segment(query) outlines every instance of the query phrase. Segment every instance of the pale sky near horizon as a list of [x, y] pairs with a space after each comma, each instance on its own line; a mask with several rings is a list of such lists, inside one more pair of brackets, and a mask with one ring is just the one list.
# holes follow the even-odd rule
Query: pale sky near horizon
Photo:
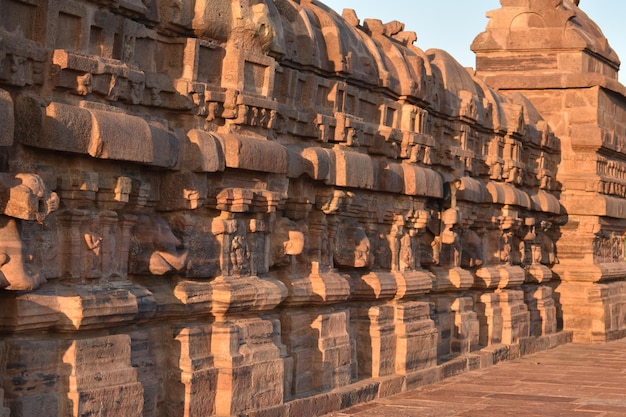
[[[475, 37], [484, 30], [488, 22], [486, 12], [500, 7], [500, 0], [389, 0], [382, 2], [378, 0], [320, 0], [341, 14], [344, 8], [354, 9], [361, 21], [366, 18], [377, 18], [385, 22], [396, 20], [405, 23], [405, 29], [416, 32], [418, 37], [416, 45], [424, 50], [432, 48], [444, 49], [465, 67], [475, 67], [475, 57], [470, 46]], [[626, 83], [626, 20], [626, 0], [580, 0], [580, 8], [599, 25], [612, 48], [616, 51], [622, 62], [622, 69], [620, 73], [620, 82]]]

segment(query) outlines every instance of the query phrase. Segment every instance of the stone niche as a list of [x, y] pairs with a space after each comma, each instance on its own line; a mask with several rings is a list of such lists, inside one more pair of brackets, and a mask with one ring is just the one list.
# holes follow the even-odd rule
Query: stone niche
[[624, 235], [626, 90], [617, 80], [618, 60], [597, 27], [573, 1], [503, 1], [484, 33], [476, 37], [477, 73], [465, 70], [445, 50], [422, 51], [402, 23], [359, 18], [351, 9], [339, 15], [319, 1], [270, 0], [142, 0], [38, 2], [29, 0], [0, 0], [0, 377], [0, 417], [115, 415], [151, 417], [320, 415], [573, 340], [600, 341], [626, 336]]

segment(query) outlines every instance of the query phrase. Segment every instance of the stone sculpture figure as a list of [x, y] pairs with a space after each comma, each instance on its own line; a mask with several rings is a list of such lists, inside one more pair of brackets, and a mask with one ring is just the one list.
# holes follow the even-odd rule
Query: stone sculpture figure
[[441, 252], [444, 248], [444, 247], [452, 251], [451, 266], [456, 267], [460, 266], [462, 248], [458, 226], [460, 222], [460, 214], [456, 208], [451, 208], [444, 211], [441, 216], [443, 225], [444, 227], [440, 235], [433, 242], [433, 258], [436, 264], [441, 264]]
[[478, 233], [471, 229], [463, 230], [461, 237], [462, 257], [462, 266], [466, 266], [471, 268], [480, 266], [483, 264], [482, 245], [482, 240]]
[[22, 239], [20, 231], [19, 220], [2, 215], [0, 215], [0, 288], [4, 287], [8, 290], [33, 290], [39, 287], [46, 282], [44, 275], [33, 262], [33, 255], [28, 249]]
[[512, 232], [506, 232], [502, 234], [501, 240], [500, 257], [500, 261], [506, 264], [511, 264], [512, 240]]
[[289, 264], [294, 261], [296, 255], [300, 255], [303, 251], [305, 243], [305, 236], [299, 229], [295, 222], [285, 217], [281, 217], [274, 222], [274, 231], [271, 236], [270, 249], [270, 266], [277, 266]]
[[25, 220], [34, 220], [41, 222], [51, 213], [59, 208], [59, 198], [56, 193], [48, 191], [42, 179], [38, 175], [22, 173], [20, 174], [0, 174], [0, 212], [12, 217], [19, 218]]
[[349, 220], [339, 224], [337, 230], [334, 246], [334, 261], [336, 265], [359, 268], [371, 267], [370, 245], [370, 241], [365, 232], [364, 228], [355, 221]]
[[4, 61], [8, 63], [8, 70], [7, 79], [13, 84], [17, 85], [22, 86], [26, 84], [26, 71], [24, 65], [27, 61], [25, 57], [19, 56], [15, 54], [7, 54], [6, 60]]
[[175, 236], [167, 223], [163, 218], [152, 215], [139, 215], [132, 232], [131, 247], [129, 263], [129, 274], [142, 274], [163, 275], [183, 271], [187, 261], [188, 251], [182, 247], [182, 242]]
[[97, 274], [97, 270], [101, 268], [101, 257], [103, 236], [99, 230], [97, 222], [92, 222], [83, 233], [83, 239], [87, 249], [85, 264], [86, 270], [89, 275]]
[[92, 92], [92, 73], [87, 73], [76, 78], [77, 83], [77, 87], [76, 92], [82, 96], [86, 96]]
[[400, 263], [400, 271], [409, 270], [413, 270], [415, 267], [415, 262], [414, 251], [412, 242], [412, 238], [409, 233], [405, 233], [402, 237], [400, 243], [400, 255], [399, 259]]
[[384, 233], [380, 232], [377, 236], [377, 243], [375, 253], [375, 262], [376, 266], [382, 269], [387, 270], [391, 269], [391, 250], [389, 245], [389, 241]]
[[49, 214], [58, 209], [59, 201], [57, 194], [48, 191], [42, 179], [38, 175], [22, 173], [20, 174], [0, 174], [0, 276], [0, 286], [4, 285], [8, 290], [34, 290], [47, 281], [33, 261], [34, 257], [22, 236], [21, 221], [35, 221], [42, 223]]
[[558, 259], [556, 255], [556, 251], [554, 242], [548, 234], [547, 231], [552, 227], [552, 223], [548, 221], [543, 221], [540, 223], [542, 232], [541, 235], [541, 263], [547, 265], [553, 265], [559, 263]]
[[238, 234], [232, 237], [230, 248], [230, 261], [232, 269], [232, 273], [235, 275], [245, 275], [249, 273], [250, 267], [249, 258], [250, 260], [250, 254], [248, 246], [243, 236]]

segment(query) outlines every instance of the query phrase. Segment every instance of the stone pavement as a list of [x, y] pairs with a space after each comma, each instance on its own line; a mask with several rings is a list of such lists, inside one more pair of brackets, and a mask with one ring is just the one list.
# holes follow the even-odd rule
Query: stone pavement
[[450, 378], [438, 383], [327, 415], [326, 417], [366, 417], [375, 416], [432, 417], [457, 416], [469, 417], [536, 416], [611, 417], [626, 416], [626, 339], [601, 345], [570, 344], [484, 369]]

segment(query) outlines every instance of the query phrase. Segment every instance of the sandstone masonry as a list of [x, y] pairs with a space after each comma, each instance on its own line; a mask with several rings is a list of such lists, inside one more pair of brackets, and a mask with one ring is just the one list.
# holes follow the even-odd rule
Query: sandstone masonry
[[464, 69], [443, 50], [422, 51], [402, 23], [360, 18], [350, 9], [341, 16], [317, 0], [68, 0], [64, 1], [0, 0], [0, 417], [122, 416], [127, 417], [316, 416], [570, 341], [597, 342], [626, 337], [626, 88], [616, 80], [620, 62], [597, 26], [571, 0], [501, 0], [502, 8], [489, 13], [487, 30], [476, 38], [477, 71]]

